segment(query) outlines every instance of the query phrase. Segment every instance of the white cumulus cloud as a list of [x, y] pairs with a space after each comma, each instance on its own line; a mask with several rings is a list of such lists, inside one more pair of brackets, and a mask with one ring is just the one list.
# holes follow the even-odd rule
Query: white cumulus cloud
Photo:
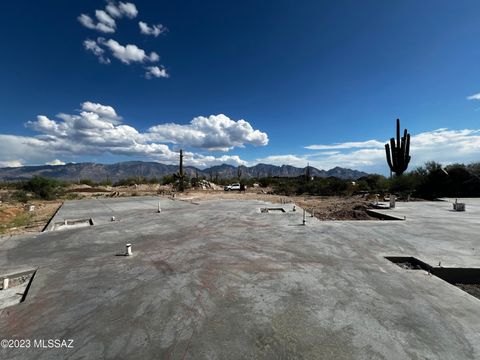
[[103, 10], [96, 10], [95, 13], [95, 15], [98, 21], [110, 27], [114, 28], [116, 27], [116, 23], [114, 19], [106, 12]]
[[127, 2], [120, 2], [118, 5], [118, 7], [121, 13], [126, 15], [126, 16], [130, 18], [134, 18], [138, 15], [138, 11], [135, 5], [135, 4]]
[[57, 166], [61, 165], [65, 165], [66, 163], [58, 159], [56, 159], [45, 163], [45, 165]]
[[[78, 21], [84, 26], [90, 29], [99, 31], [105, 33], [114, 33], [116, 29], [116, 25], [114, 20], [108, 16], [105, 12], [97, 10], [96, 16], [98, 21], [96, 22], [88, 15], [82, 14], [78, 17]], [[105, 19], [109, 18], [113, 23], [108, 20], [107, 24], [99, 19], [103, 17]], [[98, 12], [102, 12], [103, 13], [99, 16]], [[104, 13], [107, 16], [103, 16]]]
[[137, 24], [139, 24], [140, 32], [143, 34], [148, 35], [152, 35], [156, 37], [157, 37], [161, 34], [167, 31], [167, 29], [164, 25], [160, 24], [150, 26], [146, 23], [142, 21], [141, 21]]
[[16, 167], [20, 167], [24, 165], [23, 164], [22, 161], [18, 160], [11, 160], [9, 161], [0, 161], [0, 168], [12, 167], [12, 168]]
[[198, 148], [201, 152], [197, 153], [185, 151], [189, 164], [201, 167], [225, 163], [236, 165], [246, 164], [246, 162], [236, 155], [227, 154], [217, 157], [204, 152], [211, 148], [226, 150], [247, 145], [266, 145], [268, 138], [266, 134], [252, 128], [250, 124], [244, 120], [233, 121], [224, 115], [213, 115], [209, 117], [197, 117], [188, 125], [181, 125], [172, 123], [155, 125], [144, 133], [124, 123], [113, 107], [94, 102], [88, 101], [81, 104], [80, 109], [72, 114], [60, 113], [54, 118], [39, 114], [36, 119], [26, 123], [26, 127], [36, 132], [36, 136], [21, 136], [0, 134], [0, 164], [61, 164], [59, 158], [75, 159], [75, 157], [98, 156], [107, 154], [131, 156], [167, 163], [178, 163], [178, 152], [172, 150], [168, 144], [177, 144], [185, 148]]
[[135, 62], [141, 63], [148, 62], [155, 62], [159, 60], [158, 54], [152, 51], [149, 55], [142, 49], [133, 44], [122, 45], [115, 40], [112, 39], [106, 40], [102, 38], [97, 38], [97, 44], [101, 45], [109, 49], [114, 57], [118, 59], [125, 64], [129, 64]]
[[[111, 61], [107, 52], [124, 64], [129, 65], [133, 63], [143, 64], [146, 63], [155, 63], [160, 60], [160, 56], [155, 51], [147, 52], [134, 44], [129, 44], [123, 45], [117, 40], [98, 37], [97, 40], [86, 39], [83, 43], [85, 50], [94, 54], [102, 64], [109, 64]], [[80, 23], [87, 28], [105, 33], [114, 33], [117, 27], [116, 20], [125, 17], [132, 19], [138, 15], [138, 10], [135, 4], [128, 2], [119, 2], [112, 0], [107, 0], [106, 8], [95, 10], [95, 20], [91, 16], [83, 13], [77, 18]], [[167, 31], [167, 28], [161, 24], [156, 24], [148, 25], [146, 22], [140, 21], [139, 26], [142, 34], [157, 36]], [[156, 78], [167, 78], [169, 76], [163, 66], [150, 66], [146, 68], [145, 78], [149, 79]]]
[[87, 101], [81, 104], [81, 106], [82, 110], [95, 113], [105, 118], [120, 122], [121, 118], [121, 117], [117, 115], [117, 114], [113, 107]]
[[149, 66], [151, 67], [146, 67], [146, 71], [147, 69], [145, 76], [148, 79], [150, 79], [154, 77], [157, 78], [168, 78], [169, 76], [165, 68], [161, 66]]
[[480, 100], [480, 93], [478, 93], [467, 97], [468, 100]]
[[235, 166], [246, 165], [248, 164], [247, 161], [242, 160], [238, 155], [225, 155], [218, 157], [201, 155], [199, 154], [187, 153], [187, 155], [190, 155], [190, 159], [188, 161], [191, 166], [202, 168], [218, 165], [227, 164]]
[[289, 154], [283, 155], [272, 155], [262, 158], [256, 159], [255, 163], [261, 163], [275, 165], [279, 166], [284, 165], [289, 165], [299, 167], [303, 167], [307, 166], [308, 161], [305, 157], [297, 155]]
[[362, 148], [371, 148], [380, 147], [384, 145], [384, 144], [378, 141], [374, 140], [367, 140], [369, 141], [357, 142], [353, 142], [339, 143], [328, 145], [309, 145], [304, 148], [306, 148], [312, 150], [336, 149]]
[[87, 51], [91, 51], [98, 58], [100, 63], [107, 64], [111, 62], [109, 58], [104, 55], [105, 54], [105, 50], [100, 47], [96, 42], [97, 41], [93, 40], [88, 39], [84, 41], [84, 47]]
[[195, 118], [187, 125], [182, 125], [170, 123], [154, 126], [149, 129], [149, 136], [157, 141], [168, 142], [178, 144], [188, 144], [189, 146], [211, 150], [223, 151], [227, 151], [235, 147], [242, 147], [246, 144], [257, 146], [264, 146], [268, 144], [268, 138], [267, 134], [258, 130], [254, 130], [248, 122], [242, 119], [235, 121], [223, 114], [206, 117], [200, 116]]
[[109, 1], [105, 7], [105, 11], [100, 9], [95, 10], [95, 21], [90, 15], [82, 14], [76, 19], [84, 26], [89, 29], [96, 30], [105, 33], [114, 33], [116, 30], [116, 23], [115, 18], [121, 18], [125, 16], [131, 19], [137, 17], [138, 11], [134, 3], [122, 2], [117, 3], [113, 1]]

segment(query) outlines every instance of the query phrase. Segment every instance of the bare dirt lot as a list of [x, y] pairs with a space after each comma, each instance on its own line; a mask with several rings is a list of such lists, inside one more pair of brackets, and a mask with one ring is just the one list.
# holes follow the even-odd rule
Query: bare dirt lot
[[[42, 230], [63, 202], [59, 201], [46, 201], [32, 200], [28, 205], [20, 203], [4, 203], [0, 204], [0, 234], [18, 234], [28, 232], [38, 232]], [[29, 211], [29, 205], [34, 205], [34, 211]]]

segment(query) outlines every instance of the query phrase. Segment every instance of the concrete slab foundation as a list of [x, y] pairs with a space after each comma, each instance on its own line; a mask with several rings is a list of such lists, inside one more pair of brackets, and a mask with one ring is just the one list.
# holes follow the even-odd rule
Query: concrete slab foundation
[[[36, 235], [0, 239], [0, 274], [22, 267], [38, 268], [26, 301], [0, 311], [0, 338], [35, 339], [73, 339], [73, 348], [46, 348], [0, 349], [0, 359], [280, 359], [480, 359], [480, 300], [423, 270], [406, 271], [388, 260], [384, 256], [409, 256], [446, 267], [480, 268], [480, 200], [461, 199], [466, 205], [466, 212], [454, 212], [449, 202], [397, 202], [395, 209], [381, 210], [407, 220], [403, 221], [350, 221], [322, 222], [310, 217], [302, 227], [302, 208], [275, 215], [259, 213], [261, 208], [274, 208], [279, 206], [258, 201], [205, 201], [198, 204], [161, 198], [162, 212], [158, 213], [158, 197], [125, 198], [66, 202], [51, 223], [73, 218], [92, 218], [96, 225], [65, 231], [49, 231]], [[124, 253], [126, 243], [132, 244], [133, 256], [115, 256]]]

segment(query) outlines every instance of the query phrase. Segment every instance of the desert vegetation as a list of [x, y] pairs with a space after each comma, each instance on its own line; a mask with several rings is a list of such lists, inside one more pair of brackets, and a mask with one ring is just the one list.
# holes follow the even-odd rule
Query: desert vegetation
[[[355, 180], [345, 180], [333, 177], [314, 177], [307, 175], [295, 177], [279, 177], [243, 178], [240, 171], [237, 179], [208, 179], [204, 176], [180, 177], [176, 174], [160, 178], [130, 177], [113, 183], [107, 180], [96, 182], [89, 179], [81, 179], [74, 182], [70, 182], [41, 177], [34, 177], [20, 181], [0, 183], [0, 233], [10, 232], [15, 229], [41, 229], [64, 200], [71, 200], [94, 196], [130, 196], [159, 194], [168, 195], [178, 192], [180, 180], [189, 197], [202, 198], [209, 197], [238, 198], [238, 193], [228, 194], [222, 190], [224, 185], [238, 182], [247, 186], [247, 193], [241, 196], [247, 199], [256, 199], [275, 202], [283, 202], [286, 195], [290, 202], [294, 202], [309, 209], [315, 209], [316, 216], [322, 219], [365, 219], [364, 208], [368, 207], [367, 194], [384, 195], [393, 193], [400, 199], [421, 199], [432, 200], [443, 197], [480, 197], [480, 163], [442, 165], [435, 162], [427, 162], [426, 164], [408, 172], [388, 177], [377, 174], [371, 174]], [[30, 204], [35, 206], [35, 212], [29, 212]]]
[[[236, 182], [240, 182], [248, 188], [256, 187], [266, 189], [273, 194], [284, 195], [345, 196], [369, 193], [384, 194], [393, 193], [401, 198], [406, 196], [430, 200], [441, 197], [480, 197], [480, 163], [465, 164], [452, 164], [445, 166], [435, 162], [428, 163], [409, 172], [405, 172], [398, 176], [387, 177], [377, 174], [371, 174], [355, 180], [345, 180], [333, 177], [324, 178], [307, 176], [291, 177], [281, 177], [243, 178], [231, 179], [215, 179], [209, 181], [221, 186]], [[31, 200], [41, 200], [70, 199], [74, 198], [71, 188], [77, 185], [83, 185], [90, 188], [90, 192], [108, 192], [120, 187], [135, 187], [139, 185], [155, 185], [168, 186], [175, 191], [179, 182], [178, 176], [168, 175], [161, 178], [130, 177], [113, 183], [107, 181], [97, 182], [85, 179], [75, 182], [69, 182], [41, 177], [36, 177], [26, 180], [0, 184], [3, 191], [1, 201], [16, 201], [25, 203]], [[187, 189], [198, 188], [208, 180], [204, 177], [183, 177], [183, 186]]]

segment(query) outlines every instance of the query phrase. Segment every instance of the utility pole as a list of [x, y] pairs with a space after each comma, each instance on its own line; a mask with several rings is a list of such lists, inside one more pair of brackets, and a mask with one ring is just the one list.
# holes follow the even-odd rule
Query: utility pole
[[310, 181], [311, 179], [310, 166], [308, 162], [307, 165], [307, 166], [305, 170], [305, 177], [307, 181]]
[[183, 151], [184, 150], [180, 149], [180, 154], [179, 159], [180, 157], [179, 170], [179, 191], [183, 192], [184, 190], [184, 181], [183, 162]]

